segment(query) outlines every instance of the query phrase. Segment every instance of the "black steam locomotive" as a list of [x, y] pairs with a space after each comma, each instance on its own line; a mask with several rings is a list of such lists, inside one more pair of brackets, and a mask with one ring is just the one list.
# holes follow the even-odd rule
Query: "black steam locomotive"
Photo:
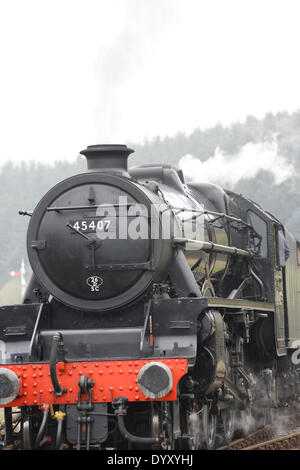
[[[149, 165], [127, 168], [127, 160], [132, 150], [122, 145], [95, 145], [81, 152], [87, 159], [88, 171], [59, 182], [42, 198], [33, 213], [20, 212], [30, 216], [27, 239], [28, 254], [33, 273], [21, 305], [0, 307], [0, 406], [4, 407], [6, 431], [5, 444], [11, 444], [18, 438], [23, 449], [214, 449], [217, 434], [227, 443], [232, 440], [236, 432], [248, 432], [252, 426], [265, 423], [272, 419], [272, 410], [299, 399], [300, 314], [297, 302], [300, 290], [300, 245], [275, 217], [247, 198], [212, 184], [186, 184], [182, 171], [170, 165]], [[19, 414], [20, 430], [18, 434], [13, 433], [12, 410]]]

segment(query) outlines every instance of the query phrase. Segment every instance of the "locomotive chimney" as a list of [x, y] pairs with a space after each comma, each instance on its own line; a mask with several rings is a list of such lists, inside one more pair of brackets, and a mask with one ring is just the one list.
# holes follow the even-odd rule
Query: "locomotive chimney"
[[105, 145], [92, 145], [87, 147], [87, 149], [81, 151], [80, 154], [84, 155], [87, 159], [87, 165], [89, 171], [97, 171], [114, 173], [121, 174], [124, 176], [131, 177], [128, 173], [128, 156], [135, 151], [131, 149], [124, 145], [115, 145], [107, 144]]

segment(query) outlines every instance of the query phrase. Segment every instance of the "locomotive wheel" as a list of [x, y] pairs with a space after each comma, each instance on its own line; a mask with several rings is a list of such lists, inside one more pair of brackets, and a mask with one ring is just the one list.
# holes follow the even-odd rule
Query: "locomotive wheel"
[[172, 418], [170, 406], [166, 405], [163, 410], [163, 407], [158, 408], [158, 403], [152, 404], [151, 427], [151, 431], [152, 437], [156, 437], [163, 436], [163, 443], [153, 445], [151, 449], [156, 449], [173, 450], [175, 443], [173, 437]]
[[240, 411], [239, 423], [238, 427], [238, 431], [241, 436], [246, 436], [254, 430], [254, 428], [255, 420], [253, 414], [252, 409], [249, 405], [248, 407]]
[[210, 411], [208, 405], [204, 404], [202, 410], [201, 414], [202, 422], [202, 428], [203, 432], [202, 437], [202, 447], [205, 449], [210, 450], [214, 449], [216, 437], [217, 420], [217, 416]]
[[165, 413], [165, 418], [164, 431], [167, 443], [167, 450], [171, 450], [175, 449], [175, 442], [173, 434], [173, 419], [170, 405], [168, 403], [168, 407]]
[[189, 438], [186, 442], [187, 448], [190, 450], [206, 449], [209, 450], [213, 449], [215, 445], [217, 422], [217, 416], [211, 413], [207, 404], [204, 404], [201, 410], [197, 411], [188, 412], [187, 417], [187, 430]]
[[188, 413], [187, 420], [188, 424], [187, 428], [188, 434], [190, 438], [187, 442], [187, 446], [189, 450], [197, 450], [201, 448], [201, 421], [200, 412], [198, 411], [199, 412], [193, 411], [195, 412]]
[[272, 423], [274, 419], [274, 412], [273, 408], [269, 407], [266, 407], [264, 410], [264, 421], [263, 425], [265, 426]]
[[[158, 437], [160, 434], [161, 429], [160, 416], [158, 410], [153, 406], [153, 402], [152, 404], [152, 408], [151, 423], [151, 433], [152, 437]], [[161, 445], [157, 444], [153, 444], [152, 447], [152, 449], [159, 449]]]
[[265, 408], [261, 409], [256, 413], [254, 414], [256, 423], [258, 423], [258, 425], [262, 427], [272, 423], [275, 419], [276, 415], [275, 409], [271, 406], [266, 406]]
[[222, 436], [224, 440], [225, 443], [228, 444], [232, 441], [235, 430], [235, 413], [234, 409], [228, 408], [227, 409], [223, 409], [221, 412], [221, 420]]

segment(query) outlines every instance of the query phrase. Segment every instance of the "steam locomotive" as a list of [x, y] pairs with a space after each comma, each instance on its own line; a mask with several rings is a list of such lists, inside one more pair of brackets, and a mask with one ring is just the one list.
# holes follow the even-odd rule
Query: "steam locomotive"
[[[21, 305], [0, 306], [0, 406], [5, 409], [5, 445], [13, 444], [17, 438], [24, 449], [214, 449], [218, 435], [228, 444], [238, 432], [248, 432], [252, 426], [271, 421], [273, 410], [299, 399], [300, 317], [298, 302], [300, 287], [300, 245], [276, 218], [247, 198], [209, 183], [186, 184], [182, 171], [170, 165], [156, 164], [128, 168], [128, 157], [134, 151], [124, 145], [94, 145], [81, 152], [87, 159], [87, 171], [60, 182], [43, 197], [33, 212], [19, 211], [30, 218], [27, 234], [27, 250], [33, 273]], [[12, 413], [18, 413], [20, 431], [17, 435], [13, 430]]]

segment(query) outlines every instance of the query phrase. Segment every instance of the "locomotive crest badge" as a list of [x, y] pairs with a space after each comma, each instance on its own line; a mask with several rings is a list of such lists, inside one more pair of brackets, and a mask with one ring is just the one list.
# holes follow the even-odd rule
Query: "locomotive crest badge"
[[99, 292], [100, 288], [103, 283], [103, 279], [101, 277], [97, 276], [91, 276], [87, 278], [86, 282], [89, 287], [91, 292]]

